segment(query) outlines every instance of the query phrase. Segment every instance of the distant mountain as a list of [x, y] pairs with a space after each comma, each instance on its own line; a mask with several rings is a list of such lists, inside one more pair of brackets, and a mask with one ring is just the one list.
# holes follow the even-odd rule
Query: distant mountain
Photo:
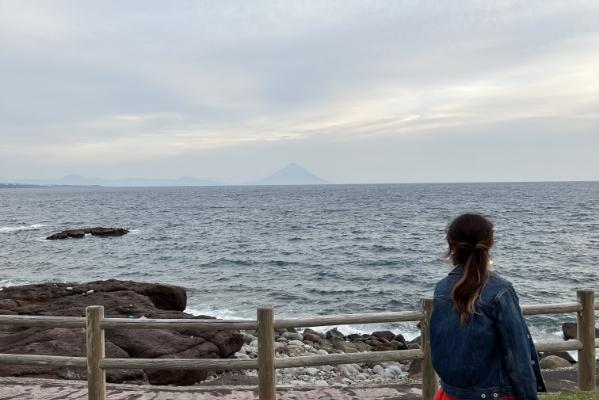
[[294, 163], [291, 163], [265, 179], [250, 183], [253, 185], [308, 185], [327, 184], [328, 182], [310, 173], [300, 166]]

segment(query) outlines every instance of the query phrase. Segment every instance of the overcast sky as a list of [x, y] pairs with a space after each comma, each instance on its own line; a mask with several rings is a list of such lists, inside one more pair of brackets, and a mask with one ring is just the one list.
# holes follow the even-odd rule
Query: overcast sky
[[337, 182], [525, 181], [530, 180], [599, 180], [599, 1], [506, 1], [173, 1], [0, 1], [0, 179], [51, 178], [73, 173], [102, 178], [145, 177], [168, 178], [189, 176], [233, 183], [261, 178], [292, 161], [327, 180]]

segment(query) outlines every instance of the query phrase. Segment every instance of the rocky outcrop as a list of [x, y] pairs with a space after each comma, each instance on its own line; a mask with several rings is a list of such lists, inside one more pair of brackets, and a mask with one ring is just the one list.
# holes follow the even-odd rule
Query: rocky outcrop
[[[106, 317], [146, 318], [178, 318], [182, 319], [199, 318], [211, 318], [206, 316], [195, 317], [184, 312], [187, 300], [185, 289], [176, 286], [112, 280], [80, 284], [57, 284], [53, 283], [3, 288], [0, 292], [0, 314], [83, 316], [88, 305], [104, 305]], [[168, 330], [132, 330], [119, 329], [106, 331], [106, 357], [128, 358], [228, 358], [241, 349], [244, 340], [238, 332], [225, 331], [207, 332], [190, 329], [180, 332]], [[81, 329], [53, 329], [0, 326], [0, 353], [85, 356], [85, 332]], [[191, 384], [204, 380], [208, 374], [204, 371], [158, 370], [147, 371], [123, 370], [108, 370], [107, 380], [111, 382], [137, 382], [157, 384]], [[40, 366], [31, 367], [0, 365], [0, 376], [46, 377], [64, 379], [85, 379], [86, 369]]]
[[92, 236], [109, 237], [122, 236], [130, 232], [126, 229], [122, 228], [115, 228], [96, 227], [92, 228], [85, 228], [65, 230], [51, 235], [46, 238], [48, 240], [61, 240], [71, 238], [83, 238], [87, 234], [94, 235]]

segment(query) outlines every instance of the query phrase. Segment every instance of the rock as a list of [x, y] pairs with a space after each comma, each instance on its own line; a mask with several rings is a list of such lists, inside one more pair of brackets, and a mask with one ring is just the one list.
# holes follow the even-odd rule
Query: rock
[[401, 334], [396, 335], [393, 339], [393, 340], [400, 342], [405, 343], [406, 341], [403, 335]]
[[336, 328], [332, 328], [334, 329], [327, 331], [325, 335], [326, 339], [331, 340], [335, 339], [339, 339], [344, 340], [345, 338], [343, 334]]
[[[175, 286], [112, 280], [79, 284], [65, 284], [53, 283], [10, 287], [0, 292], [0, 314], [84, 316], [86, 305], [104, 305], [106, 317], [135, 318], [166, 318], [191, 319], [198, 318], [182, 311], [186, 308], [186, 290]], [[238, 332], [226, 331], [215, 331], [205, 332], [190, 328], [180, 332], [161, 329], [147, 330], [118, 329], [105, 331], [107, 357], [127, 358], [228, 358], [241, 351], [244, 339]], [[0, 330], [0, 353], [11, 353], [80, 356], [85, 356], [85, 332], [81, 329], [29, 328], [2, 326]], [[115, 383], [136, 381], [144, 383], [187, 385], [204, 380], [208, 374], [204, 371], [164, 370], [130, 371], [108, 370], [108, 380]], [[0, 366], [0, 376], [45, 377], [63, 379], [85, 379], [85, 370], [70, 367], [24, 366]]]
[[[569, 322], [567, 322], [562, 324], [562, 329], [565, 340], [573, 339], [577, 339], [577, 323]], [[599, 328], [595, 328], [595, 337], [599, 337]]]
[[348, 335], [347, 339], [351, 341], [355, 341], [363, 338], [362, 337], [360, 334], [351, 334], [349, 335]]
[[569, 353], [565, 351], [560, 351], [562, 352], [544, 352], [539, 355], [539, 359], [552, 355], [557, 356], [568, 361], [572, 364], [578, 363], [577, 362]]
[[374, 351], [392, 351], [396, 349], [392, 346], [393, 345], [387, 344], [385, 345], [379, 346], [373, 346], [371, 350]]
[[371, 346], [383, 346], [384, 344], [383, 342], [375, 339], [368, 339], [363, 342]]
[[325, 335], [310, 328], [307, 328], [303, 330], [303, 333], [304, 335], [308, 333], [312, 334], [317, 335], [324, 339], [325, 337]]
[[412, 361], [408, 370], [408, 375], [413, 378], [420, 375], [422, 371], [422, 360], [418, 359], [416, 359]]
[[94, 236], [109, 237], [121, 236], [127, 234], [129, 231], [123, 228], [113, 228], [95, 227], [93, 228], [89, 228], [75, 229], [65, 230], [51, 235], [46, 238], [48, 240], [62, 240], [70, 238], [83, 238], [86, 234], [90, 234]]
[[304, 347], [304, 343], [302, 341], [298, 340], [292, 340], [288, 342], [288, 345], [293, 346], [301, 347], [302, 348]]
[[373, 368], [373, 372], [378, 375], [383, 375], [385, 371], [383, 367], [380, 365], [375, 365]]
[[303, 336], [303, 340], [306, 341], [308, 341], [316, 343], [320, 343], [322, 340], [321, 336], [319, 335], [308, 332], [304, 332]]
[[339, 339], [334, 341], [333, 346], [335, 349], [343, 351], [345, 353], [355, 353], [358, 351], [355, 345], [351, 342], [347, 342]]
[[[274, 346], [275, 350], [275, 352], [280, 353], [284, 352], [286, 347], [285, 344], [284, 344], [280, 342], [275, 342]], [[257, 351], [257, 346], [256, 348], [256, 353]]]
[[408, 344], [412, 344], [415, 343], [421, 345], [421, 336], [417, 336], [417, 337], [407, 342]]
[[284, 332], [282, 335], [282, 337], [290, 340], [294, 340], [303, 341], [304, 339], [303, 335], [299, 333], [295, 332]]
[[249, 344], [258, 339], [253, 335], [247, 333], [243, 333], [245, 334], [242, 334], [244, 342], [247, 344]]
[[540, 360], [540, 365], [541, 369], [555, 369], [562, 368], [571, 367], [571, 363], [569, 361], [555, 355], [550, 355], [545, 357]]
[[407, 348], [411, 350], [416, 349], [421, 349], [421, 348], [420, 344], [416, 343], [409, 343], [407, 346]]
[[350, 364], [342, 364], [337, 366], [338, 370], [344, 375], [349, 378], [353, 377], [359, 374], [359, 372], [355, 367]]
[[306, 374], [313, 376], [318, 374], [319, 370], [319, 369], [312, 367], [310, 367], [305, 369]]
[[235, 358], [245, 360], [249, 360], [250, 358], [251, 357], [246, 354], [241, 352], [236, 352], [234, 355]]
[[390, 345], [396, 350], [404, 350], [408, 348], [405, 342], [399, 342], [395, 340], [391, 340]]
[[372, 335], [373, 336], [377, 338], [385, 339], [388, 341], [390, 341], [394, 339], [396, 335], [392, 332], [387, 330], [388, 331], [381, 331], [373, 332]]
[[357, 342], [352, 342], [352, 345], [360, 352], [371, 351], [372, 347], [369, 345], [365, 343], [360, 341], [355, 341]]

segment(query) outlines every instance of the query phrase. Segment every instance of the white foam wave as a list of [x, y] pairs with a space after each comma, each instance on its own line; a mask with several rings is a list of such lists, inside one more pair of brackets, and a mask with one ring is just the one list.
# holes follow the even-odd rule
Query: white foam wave
[[[411, 340], [420, 335], [420, 331], [416, 328], [415, 323], [411, 324], [407, 323], [397, 323], [393, 324], [365, 324], [349, 325], [329, 326], [313, 327], [314, 330], [323, 333], [331, 329], [336, 328], [345, 335], [356, 334], [370, 334], [375, 331], [390, 330], [394, 332], [403, 334], [406, 340]], [[244, 314], [228, 309], [219, 309], [211, 307], [199, 309], [199, 308], [188, 307], [184, 312], [197, 316], [203, 315], [225, 320], [254, 320], [257, 318], [248, 314]], [[280, 318], [294, 318], [291, 316], [277, 316]]]
[[46, 226], [45, 224], [34, 224], [32, 225], [8, 226], [0, 227], [0, 233], [9, 233], [21, 231], [36, 230]]
[[131, 229], [129, 232], [130, 235], [137, 235], [141, 233], [141, 229]]
[[199, 309], [197, 308], [189, 307], [184, 311], [195, 316], [209, 316], [214, 317], [218, 319], [229, 320], [249, 320], [256, 319], [250, 317], [247, 315], [242, 315], [239, 313], [232, 310], [226, 309], [217, 309], [212, 307]]

